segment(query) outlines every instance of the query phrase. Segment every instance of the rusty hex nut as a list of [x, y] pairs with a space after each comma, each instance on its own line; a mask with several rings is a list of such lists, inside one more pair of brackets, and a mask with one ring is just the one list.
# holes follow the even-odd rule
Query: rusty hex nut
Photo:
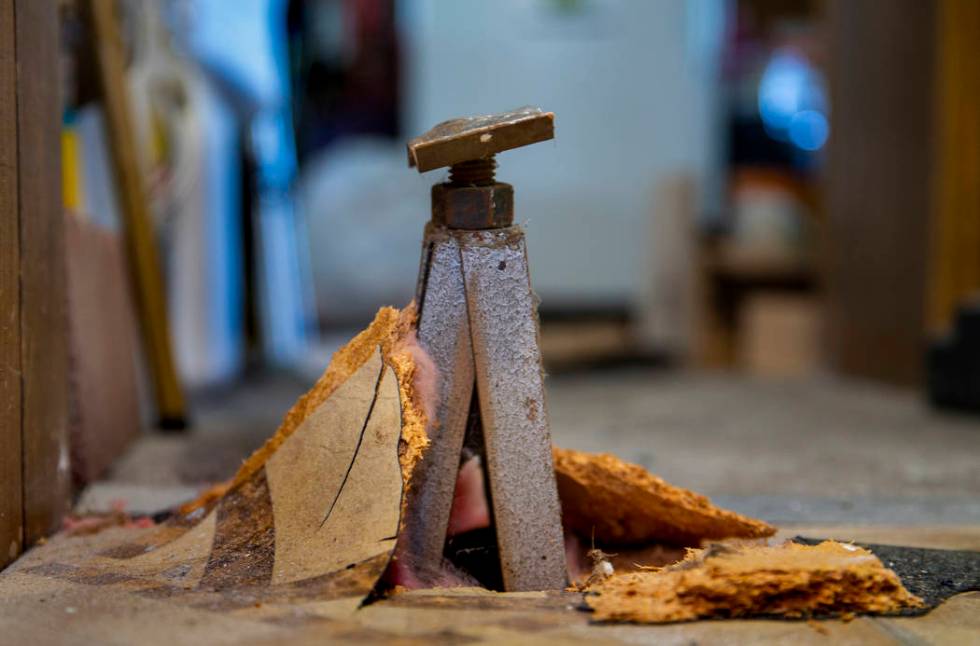
[[491, 229], [510, 226], [513, 222], [513, 188], [510, 184], [498, 183], [488, 186], [457, 186], [444, 183], [433, 185], [431, 194], [433, 222], [453, 229], [476, 230]]

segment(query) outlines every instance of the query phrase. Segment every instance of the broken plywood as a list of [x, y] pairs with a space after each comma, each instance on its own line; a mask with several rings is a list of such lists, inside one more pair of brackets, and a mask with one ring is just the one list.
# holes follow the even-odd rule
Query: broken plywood
[[[392, 551], [398, 534], [402, 481], [397, 456], [397, 431], [400, 427], [397, 381], [392, 369], [384, 366], [377, 352], [357, 373], [337, 390], [327, 403], [306, 419], [267, 462], [265, 468], [270, 484], [272, 507], [276, 512], [276, 551], [272, 584], [296, 581], [341, 569]], [[337, 437], [334, 443], [325, 443], [322, 439], [332, 434]]]
[[[391, 561], [408, 479], [424, 445], [425, 399], [418, 368], [426, 363], [413, 344], [412, 313], [385, 308], [370, 327], [339, 352], [315, 388], [297, 403], [273, 438], [249, 460], [229, 486], [196, 502], [161, 528], [113, 528], [92, 537], [59, 537], [0, 577], [0, 597], [33, 609], [35, 620], [43, 616], [32, 594], [72, 596], [73, 612], [97, 611], [107, 599], [129, 598], [149, 615], [166, 608], [181, 616], [192, 608], [253, 619], [263, 625], [284, 626], [286, 621], [348, 636], [363, 628], [351, 615]], [[772, 527], [716, 508], [702, 496], [669, 485], [641, 468], [610, 457], [555, 450], [558, 477], [581, 488], [581, 495], [563, 496], [567, 515], [590, 527], [606, 515], [615, 519], [617, 529], [597, 528], [597, 538], [608, 541], [699, 540], [714, 536], [765, 535]], [[526, 605], [529, 598], [489, 593], [457, 598], [445, 589], [410, 603], [412, 617], [426, 611], [413, 604], [432, 604], [466, 614], [467, 621], [482, 612]], [[556, 627], [584, 624], [579, 595], [556, 592], [524, 619]], [[412, 596], [398, 595], [356, 615], [364, 619], [387, 608], [397, 615]], [[362, 635], [392, 635], [376, 624]], [[333, 624], [325, 625], [318, 611], [327, 609]], [[143, 609], [142, 599], [157, 605]], [[499, 635], [495, 626], [486, 635]]]
[[76, 563], [75, 568], [87, 576], [131, 579], [170, 590], [169, 594], [191, 589], [230, 590], [301, 587], [315, 590], [319, 598], [363, 597], [373, 589], [392, 557], [399, 531], [405, 488], [425, 441], [426, 418], [418, 390], [412, 308], [401, 311], [383, 308], [373, 323], [339, 352], [314, 388], [296, 403], [275, 435], [245, 463], [234, 479], [188, 505], [166, 523], [147, 532], [135, 532]]
[[399, 459], [403, 473], [403, 482], [408, 483], [413, 469], [428, 443], [426, 432], [427, 417], [425, 388], [435, 377], [419, 373], [427, 367], [425, 361], [418, 361], [420, 350], [415, 339], [416, 310], [413, 304], [402, 310], [389, 307], [381, 308], [370, 325], [335, 353], [323, 374], [309, 391], [302, 396], [285, 415], [282, 423], [273, 435], [247, 459], [231, 481], [216, 486], [194, 501], [182, 507], [181, 512], [188, 513], [211, 504], [229, 490], [243, 483], [266, 463], [288, 437], [292, 435], [310, 416], [380, 348], [385, 361], [394, 371], [398, 380], [402, 417]]
[[889, 613], [923, 604], [921, 600], [908, 592], [896, 574], [887, 568], [872, 553], [857, 546], [828, 541], [815, 546], [786, 543], [779, 546], [716, 546], [703, 550], [690, 550], [685, 559], [671, 566], [647, 571], [612, 576], [592, 587], [587, 600], [596, 620], [648, 623], [666, 623], [712, 617], [730, 618], [762, 615], [792, 617], [839, 615], [862, 613]]
[[766, 523], [714, 506], [707, 497], [670, 484], [639, 466], [625, 462], [610, 454], [593, 454], [555, 447], [553, 453], [565, 527], [584, 537], [593, 537], [604, 544], [636, 545], [657, 542], [683, 546], [700, 546], [702, 540], [717, 540], [727, 538], [757, 538], [772, 536], [777, 530]]

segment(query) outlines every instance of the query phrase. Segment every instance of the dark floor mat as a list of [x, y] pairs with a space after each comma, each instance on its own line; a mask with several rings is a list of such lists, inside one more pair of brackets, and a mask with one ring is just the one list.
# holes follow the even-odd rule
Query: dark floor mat
[[[969, 591], [980, 590], [980, 552], [921, 548], [859, 543], [854, 543], [873, 552], [882, 562], [899, 576], [907, 589], [925, 602], [926, 606], [920, 609], [909, 609], [899, 613], [905, 615], [918, 615], [927, 612], [952, 596]], [[794, 542], [810, 545], [818, 544], [824, 540], [804, 537], [795, 537]]]

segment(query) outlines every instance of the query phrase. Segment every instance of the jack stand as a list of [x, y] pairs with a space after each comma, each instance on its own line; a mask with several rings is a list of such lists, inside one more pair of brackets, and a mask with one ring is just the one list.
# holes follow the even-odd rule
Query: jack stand
[[558, 589], [568, 585], [560, 510], [555, 480], [540, 353], [536, 298], [531, 289], [523, 230], [513, 224], [513, 186], [494, 181], [495, 153], [553, 138], [553, 115], [528, 106], [508, 113], [446, 121], [408, 143], [409, 163], [421, 172], [450, 166], [450, 181], [432, 187], [432, 221], [426, 225], [416, 298], [419, 342], [438, 366], [440, 378], [436, 419], [430, 426], [430, 446], [413, 479], [408, 507], [411, 548], [422, 569], [437, 571], [442, 558], [460, 458], [472, 402], [480, 402], [476, 413], [482, 425], [493, 521], [497, 538], [503, 582], [507, 591]]

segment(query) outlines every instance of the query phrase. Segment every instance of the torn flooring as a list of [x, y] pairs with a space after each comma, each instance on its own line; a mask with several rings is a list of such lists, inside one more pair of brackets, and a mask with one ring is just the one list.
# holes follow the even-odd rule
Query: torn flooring
[[[384, 309], [370, 327], [339, 352], [317, 385], [295, 405], [274, 437], [247, 462], [229, 486], [215, 489], [160, 528], [114, 529], [92, 537], [59, 537], [0, 576], [0, 595], [23, 606], [37, 588], [50, 591], [85, 586], [132, 592], [140, 599], [164, 600], [175, 608], [211, 608], [221, 613], [265, 615], [273, 605], [278, 622], [292, 608], [338, 600], [333, 612], [352, 611], [374, 586], [390, 559], [396, 544], [404, 489], [410, 485], [411, 468], [424, 449], [425, 404], [417, 386], [417, 363], [410, 348], [411, 313]], [[771, 526], [715, 508], [703, 497], [669, 485], [640, 469], [609, 456], [594, 456], [556, 449], [555, 458], [569, 529], [582, 536], [594, 526], [599, 539], [611, 545], [657, 541], [697, 545], [702, 538], [757, 537], [773, 533]], [[512, 605], [524, 596], [483, 594], [461, 595], [444, 591], [444, 598], [473, 600], [475, 609]], [[555, 592], [539, 598], [558, 600], [561, 611], [580, 619], [581, 596]], [[399, 595], [376, 604], [402, 608], [407, 599], [426, 599], [425, 603], [439, 603], [440, 593]]]

